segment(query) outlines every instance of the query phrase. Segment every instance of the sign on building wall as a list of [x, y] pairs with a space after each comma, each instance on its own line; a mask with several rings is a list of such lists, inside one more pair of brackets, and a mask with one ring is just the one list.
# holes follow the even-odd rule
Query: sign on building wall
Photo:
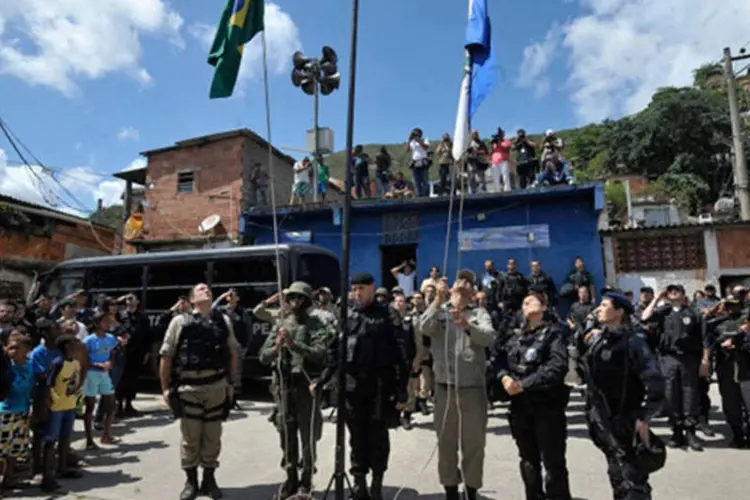
[[301, 231], [299, 232], [282, 232], [279, 239], [281, 243], [312, 243], [312, 231]]
[[465, 230], [459, 233], [460, 251], [505, 250], [524, 248], [545, 248], [550, 247], [549, 225], [528, 225], [524, 226], [490, 227]]

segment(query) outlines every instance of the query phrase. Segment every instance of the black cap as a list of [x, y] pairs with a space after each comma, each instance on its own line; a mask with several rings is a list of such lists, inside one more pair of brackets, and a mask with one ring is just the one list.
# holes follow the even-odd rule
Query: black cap
[[374, 277], [370, 273], [364, 272], [360, 272], [362, 273], [357, 273], [352, 276], [351, 281], [351, 285], [374, 285], [375, 281]]
[[704, 287], [704, 291], [709, 292], [716, 292], [716, 287], [712, 284], [708, 284]]
[[600, 295], [605, 295], [609, 293], [616, 293], [621, 294], [621, 291], [615, 287], [610, 285], [605, 285], [600, 291]]
[[683, 286], [680, 284], [673, 284], [675, 283], [668, 285], [666, 289], [667, 292], [678, 291], [682, 293], [683, 294], [685, 294], [685, 290]]
[[603, 298], [608, 299], [612, 302], [615, 307], [625, 310], [626, 314], [631, 314], [634, 312], [634, 308], [630, 300], [624, 295], [620, 293], [614, 292], [608, 292], [603, 294]]
[[654, 290], [653, 288], [649, 286], [645, 286], [640, 289], [640, 293], [648, 293], [653, 295], [654, 294]]

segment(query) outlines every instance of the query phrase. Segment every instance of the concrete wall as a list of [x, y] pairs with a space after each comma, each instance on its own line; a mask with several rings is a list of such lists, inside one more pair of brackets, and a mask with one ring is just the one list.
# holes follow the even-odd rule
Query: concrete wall
[[[457, 268], [469, 268], [478, 273], [482, 271], [484, 260], [491, 259], [503, 270], [508, 258], [515, 257], [522, 272], [528, 273], [530, 260], [538, 259], [558, 284], [563, 282], [577, 255], [583, 257], [598, 284], [604, 283], [601, 244], [597, 229], [598, 213], [594, 188], [575, 192], [565, 197], [546, 195], [487, 196], [480, 199], [467, 199], [461, 223], [463, 230], [541, 224], [549, 225], [550, 248], [517, 248], [504, 250], [458, 251], [457, 216], [458, 210], [455, 206], [448, 256], [448, 276], [455, 276]], [[448, 200], [439, 200], [434, 202], [383, 202], [363, 208], [355, 203], [351, 221], [351, 241], [350, 272], [369, 271], [380, 281], [387, 269], [383, 269], [381, 250], [384, 238], [383, 214], [418, 213], [418, 228], [415, 243], [419, 279], [425, 278], [431, 265], [443, 267], [448, 211]], [[311, 213], [280, 213], [279, 218], [281, 232], [311, 231], [313, 244], [320, 245], [341, 255], [341, 228], [337, 223], [333, 209]], [[247, 216], [247, 230], [253, 233], [257, 244], [274, 242], [270, 216]]]

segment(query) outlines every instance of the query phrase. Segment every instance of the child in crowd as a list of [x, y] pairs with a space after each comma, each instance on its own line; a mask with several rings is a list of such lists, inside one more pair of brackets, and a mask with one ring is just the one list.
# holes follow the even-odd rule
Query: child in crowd
[[59, 355], [52, 361], [48, 375], [47, 382], [49, 389], [49, 416], [44, 441], [44, 468], [41, 488], [43, 492], [50, 493], [59, 489], [59, 485], [55, 479], [56, 475], [62, 478], [73, 479], [82, 477], [80, 471], [68, 468], [68, 457], [75, 416], [75, 405], [82, 383], [81, 369], [80, 364], [75, 358], [75, 351], [76, 339], [74, 335], [64, 334], [58, 337], [55, 344]]
[[29, 416], [34, 378], [32, 368], [28, 356], [31, 346], [31, 339], [16, 331], [11, 331], [5, 350], [12, 363], [11, 369], [12, 375], [12, 384], [7, 398], [0, 403], [0, 473], [3, 477], [2, 489], [13, 489], [16, 463], [18, 459], [27, 457], [29, 448]]
[[47, 385], [47, 376], [53, 360], [60, 354], [55, 347], [56, 340], [60, 331], [60, 326], [56, 321], [49, 319], [41, 319], [36, 322], [37, 333], [41, 336], [42, 342], [33, 349], [29, 357], [34, 379], [34, 385], [32, 393], [32, 410], [30, 418], [30, 424], [32, 431], [32, 472], [34, 476], [42, 475], [44, 468], [43, 456], [44, 440], [48, 419], [48, 398], [49, 389]]
[[83, 342], [87, 350], [89, 366], [85, 383], [84, 392], [86, 405], [84, 419], [87, 450], [96, 449], [92, 429], [93, 413], [97, 396], [101, 396], [105, 409], [104, 425], [100, 440], [100, 444], [115, 444], [119, 442], [112, 436], [111, 429], [114, 418], [115, 389], [110, 376], [112, 353], [120, 344], [124, 345], [127, 341], [116, 337], [108, 332], [110, 327], [110, 318], [106, 312], [98, 312], [93, 316], [92, 323], [96, 333], [87, 336]]

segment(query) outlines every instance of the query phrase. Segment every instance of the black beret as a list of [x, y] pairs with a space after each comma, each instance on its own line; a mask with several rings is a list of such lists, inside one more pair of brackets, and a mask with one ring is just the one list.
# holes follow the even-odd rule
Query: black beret
[[608, 299], [612, 302], [614, 306], [620, 309], [624, 309], [627, 314], [632, 314], [634, 311], [634, 306], [628, 298], [622, 294], [614, 292], [609, 292], [604, 294], [603, 298]]
[[365, 272], [360, 272], [362, 273], [357, 273], [352, 276], [351, 281], [351, 285], [372, 285], [376, 282], [372, 274]]

